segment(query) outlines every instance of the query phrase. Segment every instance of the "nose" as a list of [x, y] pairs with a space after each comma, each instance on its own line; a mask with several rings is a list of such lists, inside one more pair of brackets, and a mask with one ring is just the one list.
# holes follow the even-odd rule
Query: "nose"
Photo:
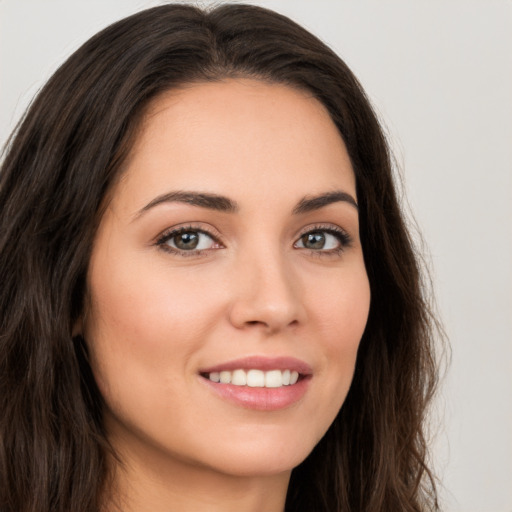
[[231, 307], [229, 313], [231, 323], [238, 329], [257, 328], [271, 334], [296, 326], [304, 322], [306, 314], [299, 283], [291, 267], [281, 255], [263, 251], [259, 254], [253, 254], [248, 258], [238, 262], [237, 271], [232, 275], [233, 293]]

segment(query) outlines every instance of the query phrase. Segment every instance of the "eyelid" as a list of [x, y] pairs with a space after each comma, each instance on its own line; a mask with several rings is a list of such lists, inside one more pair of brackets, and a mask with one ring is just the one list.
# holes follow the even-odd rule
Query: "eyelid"
[[[161, 232], [154, 240], [153, 244], [165, 251], [174, 254], [185, 256], [197, 256], [226, 247], [216, 229], [211, 226], [205, 227], [203, 223], [188, 223], [170, 227]], [[329, 223], [320, 223], [306, 226], [299, 231], [293, 244], [294, 248], [308, 251], [317, 255], [323, 255], [327, 256], [343, 252], [346, 248], [351, 246], [353, 239], [349, 233], [338, 225]], [[184, 250], [165, 244], [169, 239], [182, 233], [191, 231], [201, 233], [207, 236], [220, 247], [201, 249], [196, 249]], [[323, 232], [328, 233], [334, 236], [338, 239], [340, 246], [334, 249], [312, 249], [305, 247], [296, 247], [304, 235], [315, 232]]]
[[[353, 242], [353, 238], [348, 231], [335, 224], [316, 224], [307, 226], [301, 229], [297, 236], [294, 246], [301, 240], [301, 238], [307, 234], [317, 232], [325, 232], [337, 237], [340, 243], [340, 247], [336, 249], [326, 250], [317, 250], [309, 249], [313, 253], [326, 255], [338, 252], [338, 253], [351, 246]], [[303, 248], [307, 250], [308, 248]]]
[[[153, 243], [161, 249], [167, 252], [180, 255], [189, 256], [196, 256], [212, 250], [216, 250], [225, 247], [218, 232], [213, 227], [206, 227], [202, 224], [187, 223], [185, 224], [169, 227], [159, 234], [155, 238]], [[173, 237], [186, 232], [197, 232], [205, 235], [212, 239], [215, 243], [220, 245], [221, 247], [202, 249], [183, 250], [167, 245], [166, 242]]]
[[348, 231], [336, 224], [328, 223], [319, 223], [306, 226], [299, 231], [297, 236], [297, 240], [306, 234], [313, 232], [323, 231], [343, 235], [351, 240], [352, 238]]

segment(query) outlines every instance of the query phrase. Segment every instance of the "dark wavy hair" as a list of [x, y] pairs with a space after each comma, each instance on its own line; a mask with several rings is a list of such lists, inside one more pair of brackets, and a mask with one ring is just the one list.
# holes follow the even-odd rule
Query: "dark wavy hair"
[[327, 434], [292, 474], [286, 502], [286, 512], [415, 512], [439, 509], [434, 478], [428, 466], [428, 447], [424, 431], [427, 407], [432, 398], [437, 379], [434, 339], [436, 325], [425, 297], [418, 261], [399, 205], [389, 149], [376, 116], [360, 84], [342, 60], [321, 41], [284, 16], [257, 6], [226, 4], [206, 11], [193, 6], [171, 4], [145, 10], [111, 25], [85, 43], [60, 68], [39, 93], [7, 145], [0, 176], [0, 512], [97, 512], [101, 507], [101, 496], [108, 484], [107, 461], [111, 451], [102, 423], [102, 400], [91, 373], [83, 343], [72, 339], [72, 326], [82, 312], [91, 246], [108, 194], [119, 175], [148, 103], [162, 92], [185, 84], [243, 77], [287, 85], [311, 93], [327, 108], [347, 147], [356, 177], [362, 247], [371, 289], [370, 315], [360, 346], [353, 382], [345, 402]]

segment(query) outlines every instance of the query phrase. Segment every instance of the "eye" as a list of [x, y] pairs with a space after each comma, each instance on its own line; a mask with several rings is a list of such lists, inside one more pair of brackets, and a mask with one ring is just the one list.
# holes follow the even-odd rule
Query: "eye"
[[315, 229], [307, 232], [302, 235], [294, 245], [295, 248], [308, 249], [313, 251], [332, 252], [337, 252], [341, 251], [350, 244], [350, 236], [345, 232], [338, 228], [337, 229], [329, 228], [317, 229]]
[[193, 228], [180, 228], [163, 234], [161, 238], [157, 241], [157, 245], [168, 251], [181, 253], [188, 252], [193, 252], [195, 253], [207, 250], [221, 247], [221, 245], [209, 234], [205, 231]]

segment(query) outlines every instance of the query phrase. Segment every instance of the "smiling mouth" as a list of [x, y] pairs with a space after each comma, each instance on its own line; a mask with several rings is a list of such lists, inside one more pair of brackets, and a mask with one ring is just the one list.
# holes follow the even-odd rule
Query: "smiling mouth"
[[244, 386], [254, 388], [278, 388], [295, 385], [297, 382], [305, 377], [295, 370], [286, 369], [284, 370], [275, 370], [265, 371], [257, 369], [237, 369], [233, 371], [226, 370], [218, 372], [201, 373], [201, 375], [212, 382], [223, 384], [230, 384], [236, 386]]
[[242, 408], [268, 412], [286, 409], [300, 402], [307, 392], [311, 380], [313, 376], [313, 370], [309, 364], [294, 357], [281, 357], [250, 356], [224, 362], [208, 368], [201, 369], [199, 375], [210, 390], [223, 399]]

